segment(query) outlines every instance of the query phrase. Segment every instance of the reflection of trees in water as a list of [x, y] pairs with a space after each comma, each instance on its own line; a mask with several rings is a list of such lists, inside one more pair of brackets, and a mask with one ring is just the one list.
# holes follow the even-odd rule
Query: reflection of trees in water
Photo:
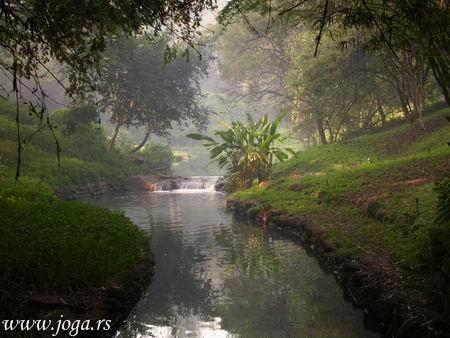
[[360, 313], [355, 313], [349, 305], [343, 302], [341, 290], [337, 286], [333, 279], [323, 273], [316, 262], [294, 243], [283, 240], [273, 240], [257, 227], [241, 227], [233, 230], [240, 232], [239, 236], [235, 236], [231, 231], [221, 231], [215, 235], [217, 244], [224, 247], [223, 254], [220, 258], [220, 264], [230, 267], [224, 275], [224, 298], [222, 304], [218, 306], [218, 314], [223, 318], [222, 327], [232, 333], [237, 333], [241, 337], [366, 337], [368, 333], [364, 331], [361, 322], [362, 317]]
[[[222, 218], [220, 208], [224, 201], [208, 196], [171, 196], [163, 195], [137, 196], [129, 199], [105, 203], [105, 206], [124, 211], [134, 221], [142, 225], [152, 237], [152, 250], [156, 256], [157, 268], [155, 277], [146, 296], [140, 302], [129, 331], [123, 333], [123, 337], [135, 337], [139, 334], [149, 336], [148, 324], [162, 327], [178, 337], [183, 337], [185, 330], [195, 331], [196, 327], [214, 316], [222, 318], [221, 328], [242, 337], [298, 337], [333, 338], [374, 337], [368, 332], [363, 330], [361, 313], [352, 311], [351, 306], [343, 301], [342, 292], [331, 277], [324, 274], [315, 260], [311, 258], [296, 244], [288, 240], [276, 238], [256, 227], [251, 227], [235, 222], [231, 225], [228, 216]], [[215, 227], [213, 221], [220, 225]]]
[[[157, 262], [155, 276], [146, 295], [141, 301], [136, 312], [136, 321], [133, 320], [131, 338], [139, 333], [143, 334], [149, 329], [138, 323], [150, 323], [157, 326], [171, 326], [173, 335], [176, 331], [181, 317], [198, 316], [202, 318], [208, 318], [213, 312], [212, 300], [214, 293], [212, 282], [202, 264], [208, 258], [201, 252], [201, 248], [183, 241], [183, 228], [180, 223], [183, 219], [178, 206], [168, 197], [164, 200], [164, 206], [157, 204], [152, 208], [165, 207], [165, 211], [160, 209], [160, 214], [154, 214], [145, 216], [154, 224], [150, 234], [154, 238], [152, 246]], [[128, 215], [132, 220], [134, 215]], [[158, 256], [161, 257], [158, 263]]]
[[[171, 250], [164, 259], [164, 266], [157, 266], [157, 278], [154, 278], [146, 297], [142, 301], [139, 311], [139, 321], [164, 326], [176, 326], [177, 317], [181, 316], [186, 317], [192, 315], [206, 316], [212, 312], [212, 305], [211, 300], [213, 296], [213, 290], [212, 283], [202, 268], [193, 262], [201, 260], [201, 255], [192, 247], [184, 247], [183, 249], [177, 250]], [[160, 241], [175, 249], [177, 244], [181, 243], [181, 239], [175, 239], [180, 234], [167, 231], [159, 235], [165, 237], [160, 239]]]

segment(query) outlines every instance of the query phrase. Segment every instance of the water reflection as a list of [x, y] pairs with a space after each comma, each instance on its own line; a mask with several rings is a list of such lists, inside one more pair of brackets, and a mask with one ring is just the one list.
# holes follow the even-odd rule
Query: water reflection
[[209, 192], [196, 194], [143, 194], [97, 199], [95, 203], [124, 213], [151, 235], [151, 245], [157, 264], [157, 268], [152, 284], [129, 318], [127, 327], [119, 333], [120, 337], [321, 337], [377, 337], [381, 336], [364, 329], [362, 312], [343, 300], [342, 292], [332, 276], [323, 272], [315, 259], [311, 257], [294, 241], [262, 231], [262, 229], [237, 222], [224, 209], [224, 195]]

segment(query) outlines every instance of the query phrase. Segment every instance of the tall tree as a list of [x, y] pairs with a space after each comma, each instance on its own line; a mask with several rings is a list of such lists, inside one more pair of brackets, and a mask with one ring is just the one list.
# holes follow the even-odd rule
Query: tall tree
[[99, 78], [97, 86], [101, 97], [100, 106], [106, 113], [110, 113], [111, 120], [116, 126], [111, 142], [112, 148], [119, 130], [122, 126], [144, 127], [145, 131], [143, 139], [133, 152], [137, 151], [145, 145], [149, 138], [151, 133], [161, 136], [166, 135], [173, 123], [181, 123], [189, 119], [198, 128], [204, 127], [208, 117], [208, 112], [199, 102], [201, 96], [200, 81], [207, 73], [207, 57], [201, 60], [196, 57], [189, 61], [184, 58], [177, 58], [168, 63], [165, 62], [165, 48], [169, 41], [165, 39], [160, 39], [152, 42], [144, 38], [131, 38], [121, 37], [114, 40], [108, 50], [102, 63], [102, 74]]
[[192, 44], [195, 34], [195, 29], [200, 25], [201, 13], [204, 9], [214, 8], [214, 0], [194, 0], [181, 4], [177, 1], [169, 0], [117, 1], [99, 0], [89, 1], [55, 0], [38, 1], [32, 0], [9, 0], [0, 2], [0, 32], [2, 60], [0, 64], [0, 69], [11, 74], [11, 79], [20, 82], [22, 78], [38, 78], [38, 74], [42, 69], [50, 71], [47, 67], [49, 61], [53, 60], [69, 66], [70, 89], [74, 91], [81, 88], [86, 89], [98, 64], [110, 38], [121, 32], [128, 34], [151, 30], [156, 35], [165, 30]]
[[[221, 14], [222, 21], [226, 23], [229, 18], [234, 15], [243, 15], [255, 11], [271, 18], [273, 23], [279, 21], [280, 17], [289, 16], [291, 26], [306, 22], [311, 22], [317, 27], [314, 54], [317, 55], [325, 34], [330, 32], [329, 27], [337, 27], [342, 31], [359, 31], [367, 37], [365, 48], [375, 53], [390, 54], [389, 58], [398, 63], [395, 67], [398, 71], [398, 75], [414, 82], [410, 92], [418, 91], [410, 95], [404, 95], [404, 89], [401, 101], [405, 102], [409, 99], [406, 105], [402, 103], [405, 114], [416, 130], [422, 131], [424, 127], [421, 115], [423, 96], [422, 88], [430, 67], [446, 101], [450, 107], [449, 91], [450, 85], [450, 8], [448, 0], [434, 0], [430, 1], [414, 0], [340, 0], [336, 1], [326, 0], [310, 0], [295, 2], [288, 1], [246, 0], [242, 1], [232, 0], [227, 5]], [[418, 76], [412, 75], [414, 71]], [[398, 83], [405, 81], [399, 79]]]
[[[6, 0], [0, 2], [0, 53], [1, 57], [0, 69], [7, 77], [12, 86], [1, 89], [0, 96], [7, 97], [12, 93], [17, 103], [16, 123], [17, 127], [17, 160], [16, 181], [20, 174], [21, 153], [23, 142], [20, 127], [20, 117], [19, 103], [22, 91], [27, 91], [36, 97], [39, 103], [37, 108], [33, 102], [29, 102], [31, 111], [42, 120], [47, 121], [48, 129], [53, 130], [48, 118], [44, 119], [47, 96], [41, 85], [41, 79], [45, 76], [51, 76], [72, 95], [93, 90], [93, 81], [101, 56], [110, 38], [121, 32], [128, 34], [139, 33], [152, 27], [155, 35], [165, 30], [192, 44], [195, 29], [200, 25], [202, 10], [215, 7], [215, 0], [194, 0], [182, 3], [175, 0], [119, 0], [115, 1], [103, 0], [84, 1], [64, 0]], [[59, 80], [49, 67], [49, 62], [56, 62], [67, 66], [69, 87]], [[59, 157], [59, 146], [57, 152]]]

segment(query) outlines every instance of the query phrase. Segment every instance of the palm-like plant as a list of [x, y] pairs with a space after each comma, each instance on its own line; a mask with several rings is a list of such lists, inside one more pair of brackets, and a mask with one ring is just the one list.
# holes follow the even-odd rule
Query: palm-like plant
[[288, 158], [288, 152], [295, 156], [295, 152], [291, 149], [278, 147], [275, 143], [282, 143], [285, 138], [276, 130], [286, 113], [282, 113], [271, 123], [265, 115], [256, 122], [254, 122], [251, 116], [247, 113], [247, 126], [240, 122], [232, 122], [231, 124], [220, 122], [226, 129], [214, 131], [214, 135], [218, 136], [221, 140], [217, 141], [211, 137], [201, 134], [188, 134], [187, 137], [197, 140], [207, 141], [203, 144], [210, 152], [210, 158], [218, 163], [220, 168], [225, 168], [232, 183], [240, 187], [249, 187], [253, 184], [265, 179], [270, 175], [273, 164], [275, 160], [282, 162]]

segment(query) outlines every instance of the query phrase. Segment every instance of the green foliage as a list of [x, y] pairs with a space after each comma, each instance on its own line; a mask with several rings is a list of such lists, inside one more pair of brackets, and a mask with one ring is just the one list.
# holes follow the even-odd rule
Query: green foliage
[[[170, 149], [160, 149], [156, 147], [159, 153], [152, 154], [152, 146], [146, 161], [134, 161], [132, 156], [127, 155], [129, 150], [117, 151], [108, 149], [108, 141], [102, 129], [92, 122], [95, 114], [89, 107], [82, 107], [78, 109], [63, 110], [52, 114], [52, 119], [55, 124], [55, 134], [61, 149], [61, 167], [59, 172], [56, 151], [55, 138], [49, 130], [45, 128], [39, 131], [39, 122], [34, 118], [28, 124], [21, 124], [21, 134], [29, 140], [22, 145], [22, 177], [24, 184], [32, 178], [40, 181], [54, 188], [61, 187], [65, 185], [90, 183], [101, 179], [114, 180], [120, 177], [138, 174], [145, 174], [168, 173], [172, 162]], [[16, 126], [13, 120], [14, 115], [9, 115], [7, 111], [0, 110], [0, 165], [5, 176], [12, 177], [15, 171], [17, 154], [16, 135]], [[65, 122], [72, 126], [70, 133], [64, 132], [66, 126]], [[87, 108], [91, 113], [89, 118], [82, 114]], [[5, 102], [0, 101], [6, 106]]]
[[170, 146], [152, 142], [146, 146], [140, 153], [145, 160], [144, 165], [148, 172], [157, 173], [168, 173], [172, 166], [174, 160], [174, 156], [170, 147]]
[[66, 135], [71, 135], [75, 133], [79, 127], [88, 126], [98, 119], [99, 115], [94, 106], [86, 105], [82, 105], [80, 106], [72, 107], [72, 108], [56, 112], [52, 114], [52, 120], [57, 124], [62, 126], [62, 132]]
[[57, 134], [60, 145], [61, 151], [63, 155], [81, 159], [91, 161], [100, 161], [104, 160], [107, 161], [111, 154], [108, 150], [108, 142], [102, 129], [95, 127], [91, 124], [87, 125], [79, 125], [76, 127], [76, 131], [68, 135]]
[[29, 177], [23, 177], [17, 184], [12, 180], [5, 177], [0, 179], [0, 194], [1, 198], [11, 200], [17, 201], [24, 200], [32, 201], [39, 200], [50, 200], [55, 199], [54, 193], [52, 189], [46, 184], [42, 180], [36, 179]]
[[217, 130], [213, 133], [222, 139], [220, 143], [208, 136], [200, 134], [188, 134], [188, 138], [207, 141], [204, 145], [210, 152], [210, 158], [218, 163], [219, 168], [226, 168], [228, 174], [233, 184], [242, 187], [249, 187], [253, 184], [268, 178], [271, 173], [272, 166], [275, 160], [283, 162], [289, 157], [287, 153], [295, 154], [291, 149], [276, 147], [276, 141], [282, 142], [282, 135], [276, 130], [285, 114], [284, 112], [271, 123], [265, 115], [255, 123], [249, 114], [247, 115], [248, 121], [246, 126], [242, 122], [222, 123], [227, 128], [223, 130]]
[[[0, 3], [0, 10], [5, 16], [0, 25], [3, 52], [1, 68], [11, 79], [15, 73], [18, 79], [32, 79], [36, 84], [40, 82], [42, 67], [49, 71], [49, 63], [54, 60], [61, 64], [67, 65], [67, 69], [71, 92], [92, 91], [92, 79], [97, 73], [97, 67], [108, 41], [119, 34], [140, 34], [144, 29], [157, 35], [170, 25], [171, 31], [178, 37], [191, 43], [195, 36], [194, 29], [200, 24], [202, 11], [216, 7], [211, 1], [195, 0], [181, 6], [175, 3], [161, 1], [145, 0], [138, 3], [120, 0], [113, 3], [107, 0], [100, 0], [85, 2], [75, 2], [67, 0], [37, 1], [26, 0]], [[27, 83], [31, 90], [35, 87], [34, 93], [38, 95], [41, 86]]]
[[[255, 199], [266, 205], [293, 215], [308, 217], [324, 228], [324, 237], [334, 242], [339, 252], [354, 256], [366, 251], [390, 255], [402, 266], [416, 271], [425, 266], [436, 279], [437, 291], [449, 294], [444, 282], [448, 283], [449, 232], [448, 221], [448, 178], [442, 179], [435, 190], [432, 181], [437, 177], [442, 177], [448, 167], [448, 153], [447, 138], [443, 137], [448, 131], [448, 127], [440, 123], [448, 113], [447, 109], [425, 117], [427, 124], [436, 127], [422, 136], [413, 136], [407, 124], [348, 140], [346, 144], [321, 146], [300, 152], [298, 157], [276, 165], [274, 169], [273, 180], [266, 186], [259, 186], [233, 193], [233, 199]], [[438, 204], [445, 215], [441, 225], [434, 224]]]
[[[58, 289], [70, 287], [96, 287], [118, 275], [143, 255], [143, 234], [138, 228], [122, 215], [114, 214], [109, 211], [78, 202], [65, 202], [52, 198], [36, 198], [18, 189], [18, 195], [2, 192], [0, 199], [0, 221], [2, 225], [0, 229], [1, 243], [0, 269], [3, 283], [14, 281], [15, 285], [32, 285], [39, 290]], [[2, 285], [2, 288], [10, 289], [10, 285]]]
[[165, 47], [169, 40], [166, 36], [158, 41], [151, 41], [143, 37], [129, 37], [121, 36], [112, 41], [105, 54], [105, 60], [102, 64], [102, 73], [97, 82], [98, 90], [102, 97], [100, 108], [106, 113], [110, 115], [110, 120], [117, 128], [133, 126], [138, 127], [145, 127], [146, 132], [144, 144], [151, 133], [161, 136], [167, 136], [173, 125], [188, 121], [192, 122], [197, 128], [203, 128], [206, 124], [209, 113], [201, 104], [200, 79], [206, 75], [208, 65], [206, 56], [202, 61], [197, 58], [188, 62], [181, 58], [174, 59], [169, 63], [165, 63]]

